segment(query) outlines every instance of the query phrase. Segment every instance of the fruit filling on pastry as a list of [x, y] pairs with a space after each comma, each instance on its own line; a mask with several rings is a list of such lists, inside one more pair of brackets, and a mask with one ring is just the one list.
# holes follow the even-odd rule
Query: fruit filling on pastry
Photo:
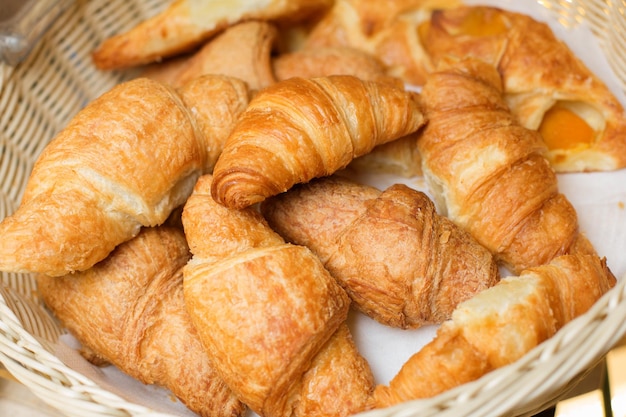
[[[471, 8], [462, 13], [446, 13], [445, 17], [441, 15], [437, 16], [437, 25], [441, 25], [444, 30], [450, 35], [455, 36], [463, 36], [480, 37], [495, 36], [503, 34], [508, 30], [508, 24], [502, 14], [491, 9], [483, 8]], [[423, 44], [427, 43], [428, 34], [431, 28], [431, 21], [427, 20], [418, 26], [418, 34], [420, 39]]]
[[505, 33], [508, 29], [507, 25], [501, 13], [490, 9], [482, 8], [471, 8], [468, 13], [464, 15], [461, 23], [457, 28], [458, 32], [454, 33], [448, 32], [454, 35], [467, 35], [475, 37], [490, 36], [499, 35]]
[[595, 140], [597, 127], [592, 126], [594, 120], [587, 116], [596, 116], [596, 111], [581, 103], [560, 101], [553, 106], [544, 114], [543, 119], [538, 129], [543, 138], [545, 143], [549, 150], [571, 150], [579, 148], [587, 148], [591, 146]]

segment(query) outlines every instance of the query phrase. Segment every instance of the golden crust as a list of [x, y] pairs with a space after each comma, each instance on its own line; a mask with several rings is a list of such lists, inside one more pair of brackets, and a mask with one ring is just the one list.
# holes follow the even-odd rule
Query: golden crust
[[524, 271], [519, 277], [509, 277], [458, 306], [451, 319], [440, 327], [435, 338], [407, 361], [388, 386], [377, 386], [371, 403], [372, 407], [384, 407], [408, 400], [431, 397], [451, 388], [476, 379], [492, 370], [514, 362], [536, 346], [550, 337], [567, 323], [585, 312], [605, 293], [615, 285], [616, 279], [607, 268], [604, 260], [592, 255], [565, 255], [554, 259], [551, 263]]
[[231, 25], [249, 20], [265, 20], [285, 22], [299, 21], [330, 6], [332, 2], [328, 0], [312, 1], [308, 0], [288, 1], [273, 0], [260, 6], [254, 2], [240, 2], [214, 7], [208, 4], [183, 0], [175, 0], [166, 9], [154, 16], [143, 21], [126, 32], [114, 35], [104, 40], [92, 54], [93, 63], [100, 69], [119, 69], [157, 62], [169, 57], [191, 51]]
[[307, 416], [330, 417], [349, 416], [364, 410], [366, 404], [374, 390], [374, 378], [368, 363], [360, 354], [350, 332], [348, 325], [343, 323], [327, 343], [315, 357], [311, 366], [303, 376], [302, 381], [302, 393], [297, 404], [294, 414], [298, 416]]
[[203, 168], [203, 173], [212, 172], [214, 166], [225, 145], [226, 141], [239, 118], [249, 103], [252, 93], [247, 83], [239, 78], [223, 75], [206, 74], [195, 78], [183, 84], [177, 90], [183, 102], [195, 119], [198, 130], [202, 133], [206, 153], [206, 158]]
[[246, 82], [250, 90], [258, 90], [276, 82], [273, 72], [271, 62], [272, 51], [275, 46], [278, 34], [276, 27], [269, 22], [261, 21], [250, 21], [240, 23], [229, 27], [205, 44], [200, 50], [189, 57], [176, 79], [175, 85], [180, 86], [204, 74], [220, 74], [240, 79]]
[[135, 238], [121, 245], [103, 261], [87, 271], [59, 277], [38, 276], [38, 288], [43, 300], [63, 325], [71, 331], [85, 348], [143, 383], [160, 385], [169, 389], [194, 412], [206, 417], [244, 415], [245, 407], [217, 375], [185, 310], [182, 268], [191, 257], [184, 236], [179, 229], [159, 227], [145, 229]]
[[[526, 15], [485, 6], [466, 6], [434, 12], [423, 42], [435, 67], [440, 60], [450, 56], [478, 58], [496, 67], [502, 76], [506, 101], [512, 112], [524, 127], [537, 130], [549, 109], [563, 104], [571, 109], [593, 129], [594, 138], [589, 138], [589, 142], [567, 144], [567, 137], [546, 152], [546, 156], [556, 172], [611, 170], [626, 167], [626, 115], [622, 106], [603, 82], [587, 68], [565, 43], [556, 38], [549, 26]], [[484, 33], [475, 33], [476, 29], [469, 27], [479, 25], [492, 28]]]
[[418, 142], [423, 164], [423, 172], [439, 204], [440, 211], [467, 230], [480, 242], [495, 254], [498, 260], [515, 272], [549, 262], [552, 258], [570, 251], [579, 234], [577, 215], [572, 205], [558, 190], [556, 176], [544, 156], [545, 148], [537, 132], [522, 127], [508, 110], [500, 89], [498, 73], [494, 67], [477, 59], [468, 58], [461, 61], [451, 61], [448, 68], [432, 74], [421, 92], [429, 122]]
[[406, 82], [417, 86], [422, 85], [428, 72], [432, 70], [430, 60], [419, 37], [417, 27], [423, 22], [428, 20], [433, 9], [453, 7], [460, 3], [454, 0], [404, 0], [385, 2], [346, 0], [337, 0], [332, 7], [312, 29], [305, 42], [306, 48], [315, 48], [333, 46], [347, 46], [360, 49], [378, 57], [385, 66], [388, 75], [400, 77]]
[[[262, 415], [273, 416], [287, 416], [303, 396], [310, 405], [302, 404], [303, 410], [308, 412], [319, 401], [337, 406], [337, 410], [324, 412], [357, 411], [372, 388], [369, 367], [353, 346], [344, 330], [334, 342], [328, 342], [345, 322], [349, 306], [349, 298], [312, 252], [304, 247], [285, 243], [267, 224], [255, 209], [232, 210], [215, 203], [210, 194], [211, 176], [202, 176], [183, 210], [183, 222], [194, 256], [184, 269], [184, 289], [187, 308], [206, 349], [223, 379], [251, 409]], [[353, 367], [355, 380], [343, 387], [328, 368], [328, 362], [345, 361]], [[320, 400], [320, 395], [333, 393], [333, 397]], [[335, 356], [343, 353], [347, 354], [342, 359]], [[300, 382], [307, 372], [306, 382]]]
[[469, 234], [435, 212], [434, 205], [425, 194], [399, 184], [382, 191], [336, 177], [329, 177], [306, 184], [262, 203], [261, 210], [271, 226], [289, 241], [307, 246], [320, 257], [325, 266], [347, 291], [358, 309], [380, 322], [393, 327], [415, 328], [428, 324], [440, 323], [448, 318], [458, 303], [495, 284], [499, 279], [498, 268], [490, 252], [475, 241]]
[[212, 196], [220, 203], [232, 208], [242, 208], [287, 190], [293, 185], [331, 174], [345, 167], [354, 158], [369, 152], [376, 146], [409, 134], [423, 125], [424, 120], [418, 95], [404, 90], [395, 83], [366, 81], [347, 75], [309, 78], [293, 78], [282, 81], [259, 92], [251, 101], [229, 138], [215, 166]]
[[140, 78], [119, 85], [87, 105], [45, 148], [37, 160], [29, 178], [20, 207], [0, 224], [4, 239], [0, 249], [0, 269], [7, 271], [41, 272], [49, 275], [62, 275], [74, 271], [86, 270], [107, 256], [115, 246], [134, 237], [142, 226], [161, 225], [174, 210], [185, 202], [199, 176], [213, 166], [233, 123], [248, 102], [247, 88], [242, 81], [221, 76], [207, 76], [195, 80], [177, 91], [157, 81]]
[[385, 75], [385, 69], [382, 63], [374, 56], [356, 48], [341, 46], [320, 48], [308, 48], [278, 55], [273, 61], [273, 66], [277, 81], [295, 77], [309, 78], [333, 75], [351, 75], [364, 80], [375, 80]]
[[201, 172], [206, 159], [204, 142], [195, 122], [175, 92], [162, 84], [145, 79], [137, 79], [115, 87], [89, 104], [47, 145], [36, 162], [26, 187], [21, 205], [13, 215], [5, 218], [0, 226], [4, 239], [0, 254], [0, 268], [7, 271], [32, 271], [61, 276], [71, 271], [87, 269], [106, 257], [115, 246], [135, 236], [141, 226], [154, 226], [165, 221], [173, 209], [184, 202]]

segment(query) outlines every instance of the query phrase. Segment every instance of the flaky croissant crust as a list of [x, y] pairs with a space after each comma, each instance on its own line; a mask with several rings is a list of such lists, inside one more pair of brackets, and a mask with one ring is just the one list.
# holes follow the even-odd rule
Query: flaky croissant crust
[[440, 323], [447, 319], [457, 304], [496, 283], [499, 279], [498, 268], [490, 252], [482, 246], [468, 233], [436, 213], [434, 205], [426, 195], [401, 184], [396, 184], [382, 191], [334, 176], [314, 181], [267, 200], [261, 204], [261, 211], [271, 226], [289, 241], [308, 246], [317, 254], [331, 273], [344, 287], [358, 309], [382, 323], [395, 327], [416, 328], [422, 325]]
[[424, 120], [418, 95], [407, 91], [395, 81], [385, 82], [363, 81], [352, 75], [312, 78], [292, 78], [275, 84], [261, 91], [254, 97], [234, 128], [215, 166], [212, 194], [217, 202], [231, 208], [243, 208], [285, 191], [295, 184], [306, 182], [314, 178], [329, 175], [344, 167], [354, 158], [369, 152], [377, 145], [382, 144], [414, 132], [423, 125]]
[[421, 93], [429, 122], [417, 144], [422, 157], [422, 168], [430, 188], [436, 196], [440, 211], [469, 232], [496, 255], [500, 262], [517, 273], [526, 268], [547, 263], [554, 257], [577, 249], [595, 252], [586, 245], [577, 245], [580, 236], [576, 211], [564, 195], [559, 192], [556, 176], [545, 156], [545, 148], [538, 132], [523, 128], [509, 111], [502, 94], [501, 78], [494, 67], [479, 60], [470, 58], [459, 61], [452, 60], [430, 76]]
[[153, 228], [145, 228], [134, 238], [120, 245], [103, 261], [86, 271], [59, 277], [38, 275], [37, 280], [39, 293], [46, 304], [60, 321], [81, 342], [82, 347], [131, 376], [146, 384], [155, 384], [166, 387], [189, 408], [203, 417], [231, 417], [244, 415], [246, 407], [239, 401], [216, 372], [208, 357], [186, 310], [183, 295], [183, 268], [191, 257], [185, 237], [180, 229], [161, 226]]

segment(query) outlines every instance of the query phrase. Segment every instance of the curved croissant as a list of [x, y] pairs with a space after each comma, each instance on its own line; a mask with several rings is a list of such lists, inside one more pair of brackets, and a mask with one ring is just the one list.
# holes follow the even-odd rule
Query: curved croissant
[[[46, 147], [36, 162], [27, 184], [21, 204], [15, 212], [0, 222], [0, 270], [16, 272], [39, 272], [51, 275], [63, 275], [69, 272], [85, 270], [106, 257], [115, 246], [136, 236], [142, 226], [155, 226], [164, 222], [173, 209], [184, 203], [199, 176], [211, 168], [226, 136], [230, 133], [228, 122], [232, 122], [248, 101], [247, 88], [241, 80], [217, 76], [208, 76], [197, 80], [177, 92], [160, 83], [143, 78], [120, 84], [87, 105], [69, 123]], [[206, 94], [212, 91], [220, 94]]]
[[605, 260], [592, 255], [576, 254], [557, 257], [548, 264], [526, 270], [520, 276], [503, 278], [499, 283], [458, 306], [452, 314], [452, 318], [439, 328], [435, 338], [407, 360], [388, 386], [377, 386], [371, 403], [376, 407], [384, 407], [414, 399], [431, 397], [452, 388], [479, 378], [487, 372], [514, 362], [535, 347], [552, 336], [567, 323], [585, 312], [605, 293], [615, 285], [616, 280], [605, 264]]
[[610, 90], [574, 53], [567, 45], [556, 37], [548, 25], [523, 14], [486, 6], [462, 6], [434, 12], [429, 22], [420, 28], [423, 44], [434, 65], [450, 56], [478, 58], [496, 67], [502, 76], [506, 101], [512, 112], [524, 127], [540, 131], [548, 149], [546, 155], [556, 172], [610, 170], [626, 167], [626, 114], [622, 105]]
[[348, 74], [307, 79], [293, 78], [279, 82], [259, 92], [251, 101], [234, 128], [215, 166], [212, 194], [216, 201], [230, 208], [243, 208], [285, 191], [296, 184], [331, 174], [344, 167], [356, 157], [368, 153], [376, 146], [412, 133], [425, 123], [418, 94], [403, 90], [401, 83], [364, 81]]
[[327, 177], [293, 189], [288, 192], [264, 201], [261, 205], [261, 211], [271, 227], [290, 242], [306, 246], [319, 256], [325, 266], [346, 290], [359, 309], [383, 324], [403, 328], [414, 328], [428, 324], [440, 323], [449, 318], [454, 308], [458, 303], [495, 284], [499, 279], [499, 272], [491, 253], [466, 232], [436, 213], [434, 205], [425, 194], [400, 184], [394, 185], [383, 191], [338, 177]]
[[182, 270], [191, 256], [184, 236], [179, 229], [166, 227], [144, 228], [138, 236], [115, 249], [108, 258], [86, 271], [61, 277], [37, 276], [38, 289], [45, 303], [62, 323], [81, 343], [83, 348], [145, 384], [157, 384], [171, 390], [187, 407], [204, 417], [224, 417], [243, 416], [246, 408], [236, 397], [215, 372], [185, 309]]
[[[266, 416], [317, 415], [347, 415], [359, 411], [373, 388], [373, 379], [367, 363], [359, 354], [346, 329], [337, 334], [345, 323], [350, 302], [348, 296], [324, 268], [317, 257], [305, 247], [288, 244], [270, 228], [259, 213], [253, 209], [232, 210], [215, 203], [210, 194], [211, 176], [207, 175], [200, 178], [183, 211], [183, 224], [193, 257], [184, 269], [184, 291], [187, 309], [218, 372], [239, 398], [258, 414]], [[345, 375], [341, 377], [335, 366], [340, 364]]]
[[424, 175], [442, 213], [467, 230], [505, 265], [516, 273], [529, 267], [547, 263], [556, 256], [577, 251], [592, 253], [596, 252], [586, 240], [580, 238], [577, 215], [574, 208], [564, 195], [559, 192], [556, 176], [545, 156], [545, 147], [539, 134], [520, 125], [509, 111], [503, 98], [500, 77], [494, 67], [476, 59], [466, 59], [461, 61], [451, 61], [448, 67], [430, 75], [422, 91], [422, 96], [429, 122], [418, 141]]

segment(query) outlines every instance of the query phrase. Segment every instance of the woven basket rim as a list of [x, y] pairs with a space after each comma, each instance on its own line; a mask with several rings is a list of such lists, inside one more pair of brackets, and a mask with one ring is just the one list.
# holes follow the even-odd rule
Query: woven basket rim
[[[626, 334], [626, 276], [619, 277], [616, 286], [595, 303], [588, 312], [569, 323], [554, 336], [512, 364], [495, 370], [474, 381], [452, 389], [432, 398], [407, 402], [390, 408], [370, 411], [358, 415], [372, 417], [395, 416], [455, 416], [508, 415], [529, 416], [555, 403]], [[121, 416], [174, 417], [174, 415], [157, 411], [145, 406], [136, 404], [100, 387], [97, 383], [69, 367], [53, 354], [47, 339], [34, 336], [26, 328], [38, 329], [51, 337], [55, 334], [54, 326], [36, 313], [30, 314], [29, 296], [33, 293], [33, 284], [21, 276], [8, 276], [4, 274], [4, 285], [0, 287], [0, 361], [12, 375], [47, 403], [57, 408], [66, 406], [68, 415], [83, 416]], [[622, 90], [626, 93], [626, 39], [615, 38], [615, 31], [606, 29], [620, 26], [622, 34], [626, 32], [626, 18], [618, 20], [603, 0], [591, 0], [580, 2], [586, 17], [580, 17], [580, 11], [564, 0], [536, 0], [552, 12], [557, 20], [565, 26], [573, 26], [583, 21], [590, 24], [593, 33], [607, 53], [607, 57], [621, 83]], [[9, 106], [2, 101], [7, 89], [14, 88], [12, 80], [25, 74], [21, 69], [0, 64], [0, 109]], [[95, 78], [88, 89], [93, 97], [105, 91], [122, 78], [119, 73]], [[68, 22], [77, 22], [79, 18], [70, 10], [51, 30], [59, 39], [73, 35]], [[56, 62], [54, 56], [48, 56], [44, 46], [39, 46], [22, 65], [22, 69], [43, 62]], [[137, 10], [127, 25], [164, 7], [166, 0], [146, 1], [143, 10]], [[48, 136], [59, 130], [60, 126], [51, 121], [45, 128]], [[16, 207], [1, 205], [0, 218]], [[86, 99], [82, 97], [76, 99], [76, 109], [83, 105]], [[8, 116], [0, 114], [0, 123], [4, 123]], [[14, 194], [9, 199], [18, 200], [20, 195]], [[23, 182], [24, 178], [14, 178], [15, 183]], [[92, 6], [91, 10], [97, 13], [98, 7]], [[99, 28], [101, 36], [107, 29]], [[91, 7], [79, 2], [79, 7]], [[81, 80], [82, 84], [90, 84], [88, 80]]]

